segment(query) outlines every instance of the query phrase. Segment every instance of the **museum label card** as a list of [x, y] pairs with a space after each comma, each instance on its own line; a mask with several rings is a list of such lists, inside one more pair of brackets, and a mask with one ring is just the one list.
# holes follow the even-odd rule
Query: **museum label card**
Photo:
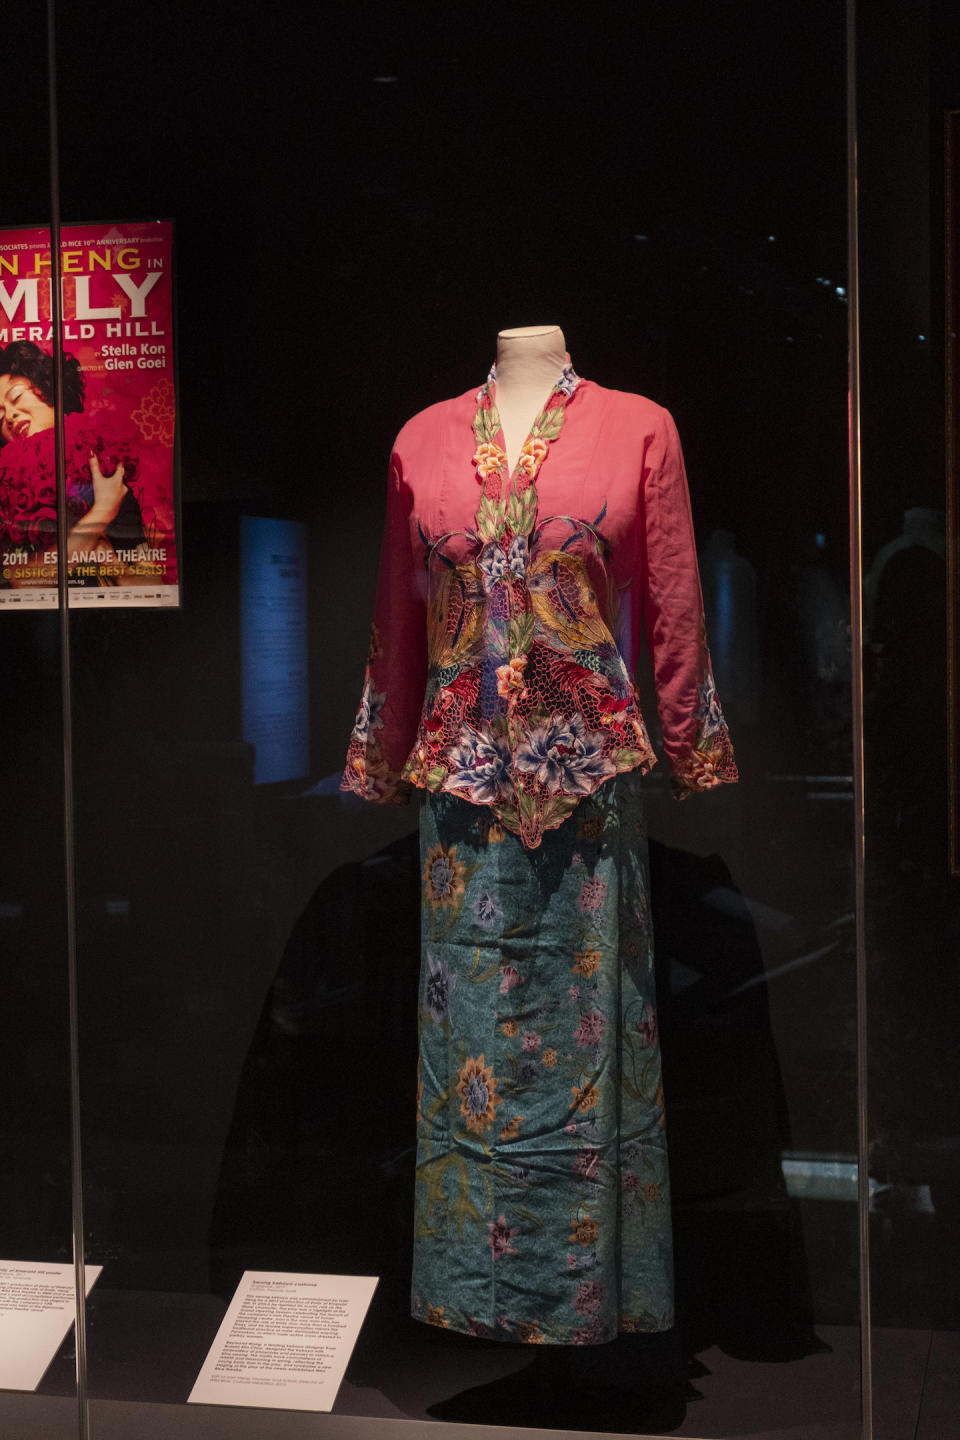
[[245, 1406], [330, 1412], [377, 1283], [377, 1277], [245, 1271], [189, 1397], [189, 1403]]
[[[75, 1320], [75, 1271], [72, 1263], [55, 1263], [0, 1261], [0, 1389], [34, 1391]], [[87, 1295], [101, 1272], [102, 1266], [86, 1265], [85, 1280]]]

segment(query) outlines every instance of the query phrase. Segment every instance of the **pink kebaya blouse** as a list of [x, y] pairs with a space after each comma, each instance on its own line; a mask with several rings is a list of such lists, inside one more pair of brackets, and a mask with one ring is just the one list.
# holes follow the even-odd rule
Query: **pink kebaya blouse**
[[397, 438], [390, 466], [386, 523], [367, 671], [342, 785], [367, 799], [393, 804], [408, 798], [411, 786], [452, 793], [490, 810], [531, 849], [607, 778], [625, 770], [650, 768], [656, 761], [639, 708], [633, 677], [642, 635], [651, 653], [666, 757], [678, 792], [705, 790], [738, 776], [715, 688], [707, 648], [690, 506], [679, 439], [669, 413], [648, 399], [581, 380], [568, 364], [534, 423], [512, 475], [508, 474], [496, 403], [495, 370], [482, 389], [430, 407], [408, 421]]

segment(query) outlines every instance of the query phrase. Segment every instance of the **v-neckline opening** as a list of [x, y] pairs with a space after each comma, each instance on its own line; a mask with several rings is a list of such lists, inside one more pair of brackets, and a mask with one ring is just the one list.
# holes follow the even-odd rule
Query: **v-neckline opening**
[[[504, 458], [495, 471], [500, 477], [500, 492], [505, 496], [510, 493], [521, 494], [518, 484], [523, 460], [531, 440], [544, 437], [537, 434], [537, 427], [542, 417], [559, 408], [564, 412], [556, 432], [545, 439], [546, 450], [529, 475], [524, 490], [535, 485], [540, 470], [548, 457], [550, 447], [559, 437], [566, 418], [566, 407], [583, 381], [574, 368], [568, 356], [563, 368], [534, 417], [519, 450], [514, 468], [510, 469], [507, 457], [506, 440], [499, 408], [496, 402], [496, 363], [491, 367], [486, 380], [477, 395], [477, 409], [474, 419], [475, 435], [480, 438], [477, 428], [478, 417], [485, 408], [496, 413], [497, 427], [495, 432], [487, 431], [488, 443]], [[481, 470], [479, 474], [484, 494], [487, 494], [487, 479], [492, 472]], [[560, 406], [553, 405], [552, 401], [559, 394]]]
[[[507, 486], [514, 485], [526, 445], [533, 437], [534, 427], [546, 410], [558, 388], [558, 382], [554, 383], [543, 402], [535, 413], [525, 436], [517, 453], [517, 458], [512, 470], [509, 466], [506, 438], [496, 394], [496, 380], [492, 380], [491, 401], [498, 414], [499, 426], [494, 442], [499, 438], [505, 459], [504, 468]], [[570, 397], [564, 394], [564, 410]]]

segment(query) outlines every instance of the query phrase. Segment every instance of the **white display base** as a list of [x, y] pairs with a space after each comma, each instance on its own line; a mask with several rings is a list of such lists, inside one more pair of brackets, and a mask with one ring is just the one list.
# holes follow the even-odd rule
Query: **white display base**
[[285, 1272], [245, 1271], [194, 1386], [187, 1403], [330, 1412], [377, 1284], [377, 1277], [302, 1274]]
[[[0, 1389], [35, 1391], [75, 1319], [75, 1272], [72, 1264], [19, 1261], [0, 1261]], [[100, 1266], [87, 1266], [84, 1273], [87, 1296], [102, 1271]]]

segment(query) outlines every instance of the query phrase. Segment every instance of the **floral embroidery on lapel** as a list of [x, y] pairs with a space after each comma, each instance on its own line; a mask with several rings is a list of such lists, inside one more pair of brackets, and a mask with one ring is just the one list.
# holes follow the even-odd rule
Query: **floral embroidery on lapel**
[[[524, 443], [512, 477], [508, 471], [506, 454], [502, 443], [502, 427], [495, 399], [496, 379], [496, 365], [492, 367], [485, 383], [477, 394], [478, 406], [473, 425], [477, 446], [473, 459], [484, 498], [494, 503], [500, 500], [511, 478], [515, 480], [515, 489], [519, 492], [532, 485], [549, 449], [549, 444], [559, 436], [565, 417], [565, 404], [581, 382], [571, 363], [567, 363], [542, 410], [538, 414]], [[481, 523], [478, 510], [478, 530]]]

